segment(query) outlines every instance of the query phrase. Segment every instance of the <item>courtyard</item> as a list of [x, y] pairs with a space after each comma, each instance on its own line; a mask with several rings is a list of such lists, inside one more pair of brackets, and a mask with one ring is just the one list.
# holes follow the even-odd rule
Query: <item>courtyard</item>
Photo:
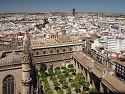
[[77, 72], [74, 65], [73, 64], [69, 64], [66, 66], [61, 66], [57, 65], [57, 66], [53, 68], [53, 66], [50, 66], [50, 68], [46, 68], [48, 67], [44, 64], [41, 64], [39, 70], [36, 70], [36, 75], [37, 73], [36, 79], [37, 77], [37, 82], [38, 88], [39, 86], [38, 92], [41, 92], [43, 94], [89, 94], [98, 93], [96, 89], [90, 87], [90, 83], [86, 81], [84, 76], [80, 73]]

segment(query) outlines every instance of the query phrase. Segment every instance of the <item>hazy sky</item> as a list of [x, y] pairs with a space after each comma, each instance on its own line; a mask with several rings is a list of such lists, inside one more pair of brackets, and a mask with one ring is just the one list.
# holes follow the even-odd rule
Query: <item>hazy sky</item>
[[125, 0], [0, 0], [0, 12], [4, 13], [9, 12], [72, 12], [72, 9], [75, 8], [76, 10], [76, 12], [104, 12], [121, 13], [125, 13]]

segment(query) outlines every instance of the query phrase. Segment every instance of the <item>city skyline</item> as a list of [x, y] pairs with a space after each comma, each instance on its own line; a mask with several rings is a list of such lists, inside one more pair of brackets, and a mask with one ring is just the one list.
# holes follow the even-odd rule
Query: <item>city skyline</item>
[[18, 12], [16, 13], [25, 12], [29, 13], [46, 12], [72, 12], [72, 9], [75, 8], [76, 10], [76, 12], [100, 12], [117, 13], [125, 13], [125, 8], [124, 3], [125, 5], [125, 0], [1, 0], [0, 7], [0, 13], [14, 13]]

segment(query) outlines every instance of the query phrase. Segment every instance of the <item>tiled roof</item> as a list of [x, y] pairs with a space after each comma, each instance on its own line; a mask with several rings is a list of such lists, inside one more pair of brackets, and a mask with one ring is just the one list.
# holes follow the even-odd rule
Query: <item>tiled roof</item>
[[[114, 88], [114, 90], [116, 90], [116, 92], [118, 91], [119, 92], [121, 93], [125, 92], [125, 84], [122, 81], [118, 80], [117, 78], [108, 73], [104, 77], [102, 81], [102, 83], [106, 83], [107, 82], [108, 84], [107, 85], [108, 87], [113, 89]], [[114, 87], [115, 87], [115, 88]]]
[[120, 93], [125, 92], [125, 88], [124, 90], [125, 87], [125, 84], [119, 80], [114, 76], [110, 74], [109, 74], [108, 70], [109, 71], [108, 69], [103, 66], [103, 65], [99, 63], [95, 63], [91, 61], [91, 57], [90, 59], [86, 58], [88, 57], [86, 56], [81, 52], [77, 52], [73, 54], [73, 57], [81, 64], [86, 68], [88, 68], [88, 65], [91, 69], [92, 67], [91, 72], [97, 76], [98, 78], [102, 78], [102, 81], [100, 81], [110, 89], [116, 93]]

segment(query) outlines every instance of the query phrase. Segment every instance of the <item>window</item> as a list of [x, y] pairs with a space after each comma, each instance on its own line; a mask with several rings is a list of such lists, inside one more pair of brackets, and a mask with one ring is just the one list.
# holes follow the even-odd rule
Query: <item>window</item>
[[39, 52], [36, 52], [36, 55], [39, 55]]
[[63, 52], [65, 52], [65, 49], [63, 49]]
[[7, 75], [3, 81], [3, 94], [14, 94], [14, 77], [10, 75], [8, 75], [8, 77]]
[[43, 51], [43, 54], [46, 54], [46, 51]]
[[70, 51], [72, 51], [72, 48], [70, 48]]
[[59, 53], [59, 50], [57, 50], [57, 53]]
[[53, 50], [51, 50], [50, 53], [53, 53]]

